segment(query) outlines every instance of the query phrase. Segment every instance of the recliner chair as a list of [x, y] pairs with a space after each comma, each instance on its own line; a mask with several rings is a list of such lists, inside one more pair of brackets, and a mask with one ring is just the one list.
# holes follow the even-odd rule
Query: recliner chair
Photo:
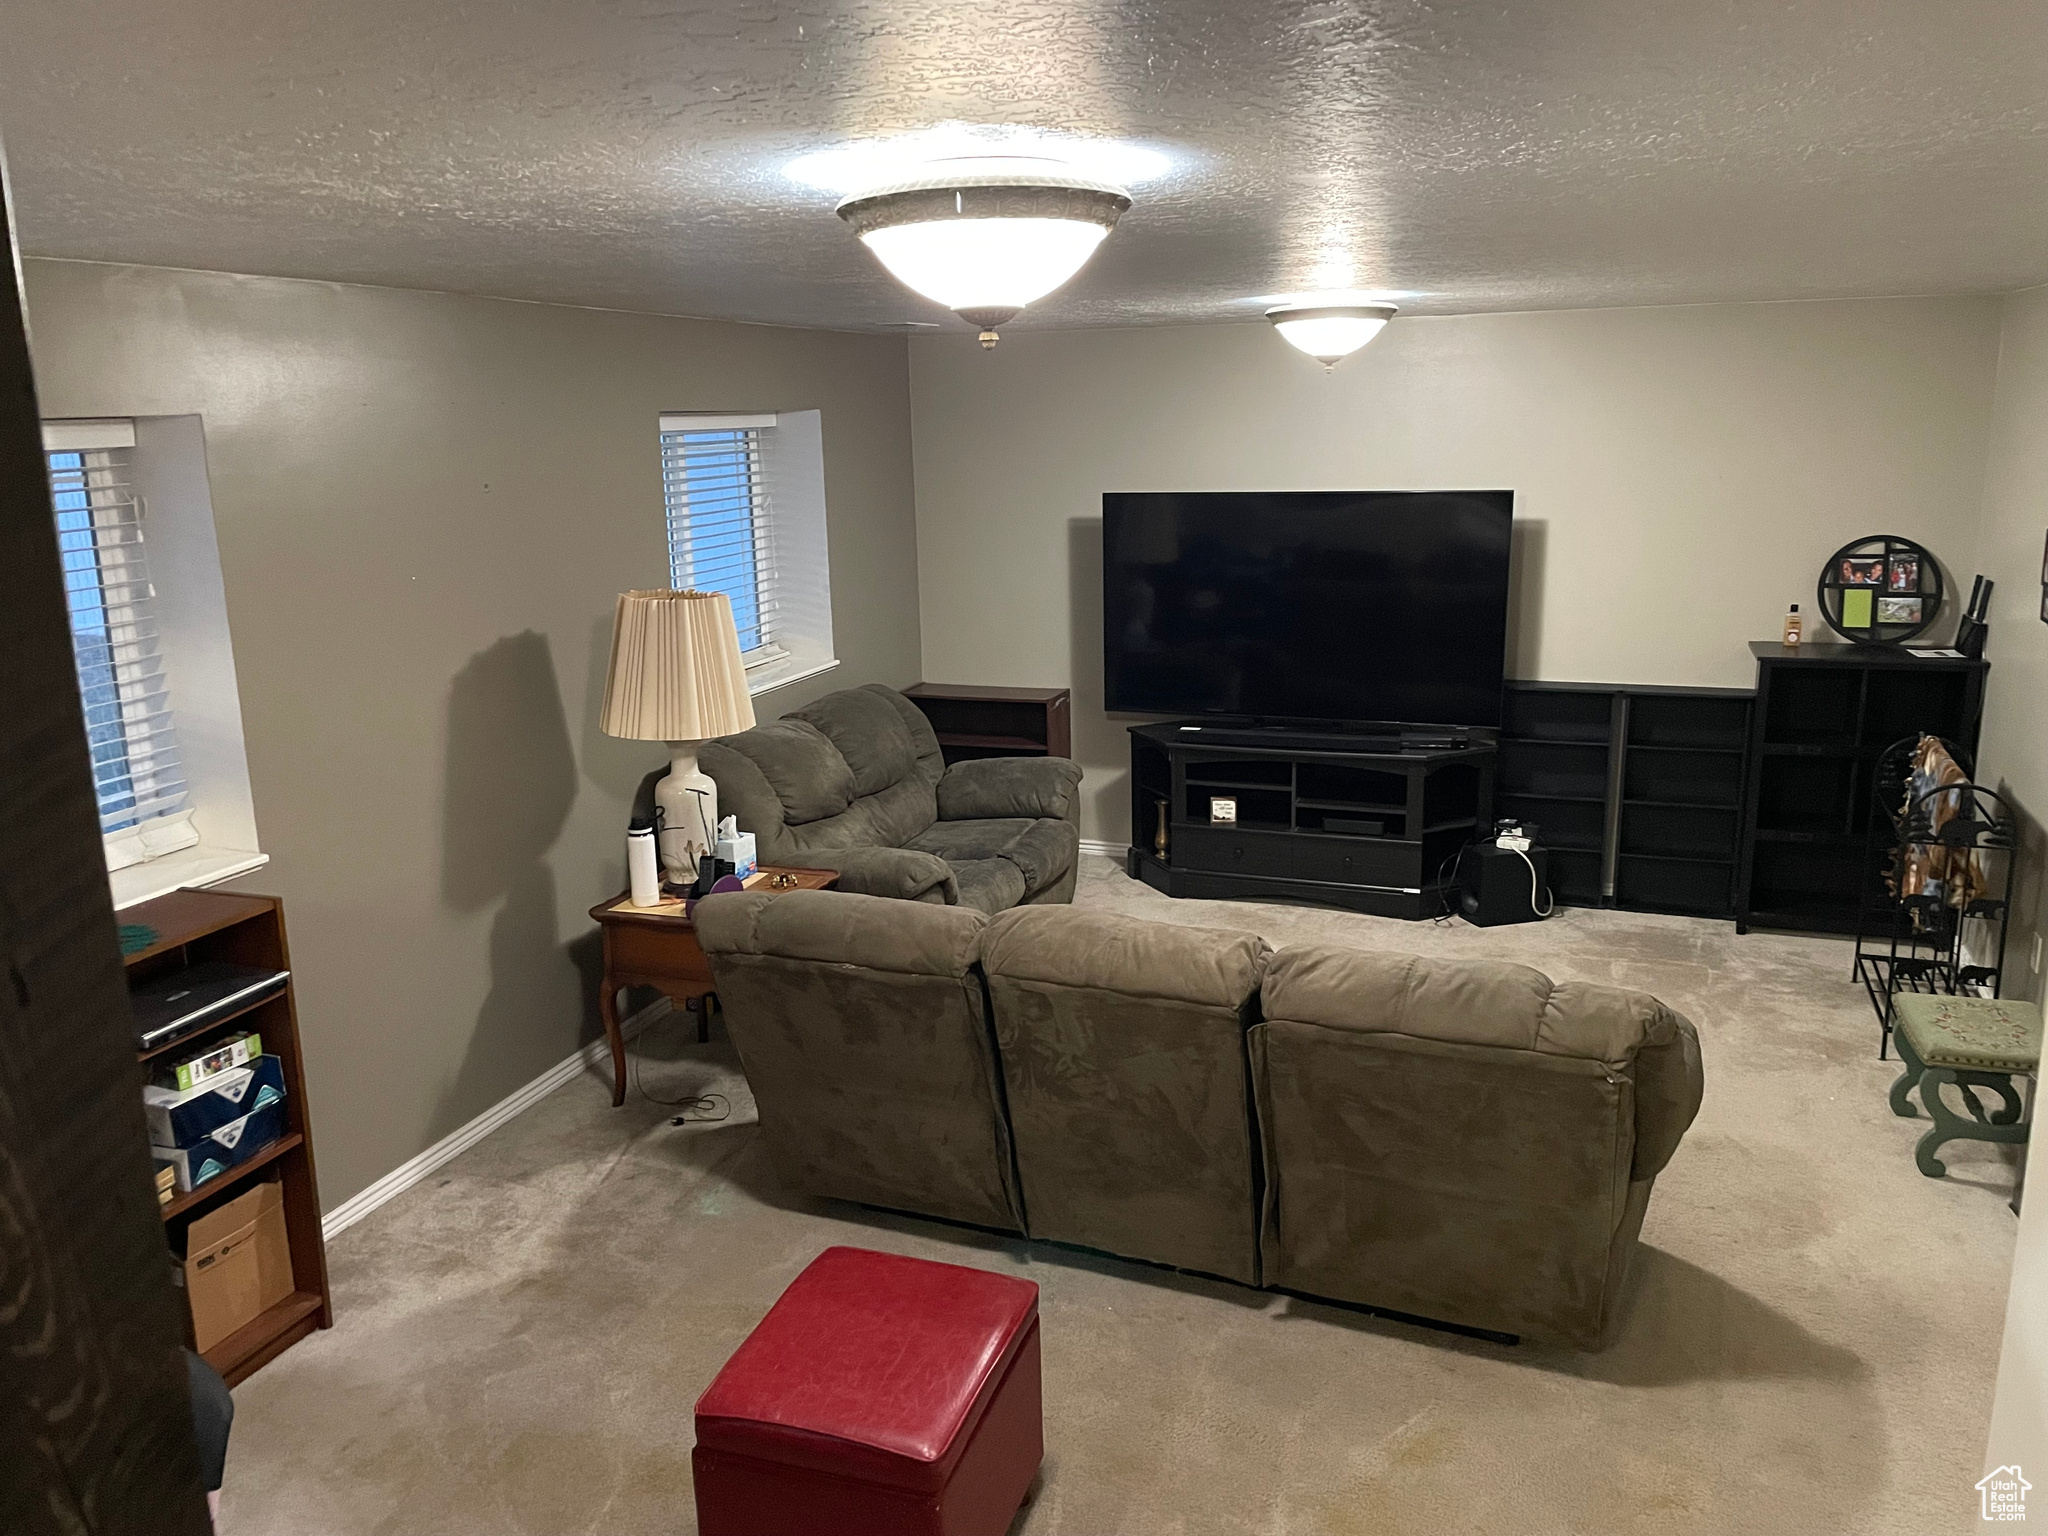
[[761, 864], [834, 869], [841, 891], [971, 907], [989, 915], [1025, 903], [1069, 902], [1074, 892], [1078, 851], [1078, 765], [1064, 758], [992, 758], [945, 765], [931, 724], [907, 697], [880, 684], [832, 693], [769, 724], [704, 744], [699, 764], [718, 784], [720, 809], [754, 837]]

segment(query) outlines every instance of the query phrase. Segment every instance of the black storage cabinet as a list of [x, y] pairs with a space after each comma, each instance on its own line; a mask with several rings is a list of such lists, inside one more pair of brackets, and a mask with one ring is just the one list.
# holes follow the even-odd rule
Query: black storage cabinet
[[1744, 792], [1743, 768], [1753, 696], [1749, 690], [1585, 683], [1514, 681], [1507, 684], [1496, 796], [1497, 814], [1537, 824], [1539, 843], [1548, 851], [1552, 892], [1559, 903], [1725, 918], [1733, 916]]
[[1738, 889], [1738, 925], [1846, 935], [1855, 933], [1864, 899], [1881, 891], [1889, 848], [1868, 848], [1876, 760], [1891, 743], [1916, 734], [1937, 734], [1976, 754], [1988, 663], [1959, 656], [1922, 657], [1900, 646], [1810, 643], [1794, 648], [1760, 641], [1750, 646], [1758, 665], [1757, 699], [1748, 749], [1749, 806], [1745, 821]]

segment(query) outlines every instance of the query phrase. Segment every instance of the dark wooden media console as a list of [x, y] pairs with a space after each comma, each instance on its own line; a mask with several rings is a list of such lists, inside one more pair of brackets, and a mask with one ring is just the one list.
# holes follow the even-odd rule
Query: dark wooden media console
[[[1261, 733], [1190, 721], [1132, 726], [1132, 844], [1127, 855], [1127, 872], [1169, 895], [1202, 898], [1287, 898], [1323, 902], [1379, 915], [1415, 919], [1441, 911], [1444, 881], [1459, 850], [1491, 822], [1495, 752], [1491, 744], [1432, 746], [1372, 743], [1309, 731]], [[1211, 821], [1211, 801], [1218, 796], [1236, 801], [1235, 823]]]
[[903, 692], [928, 718], [937, 736], [945, 763], [992, 756], [1071, 756], [1070, 690], [919, 682]]

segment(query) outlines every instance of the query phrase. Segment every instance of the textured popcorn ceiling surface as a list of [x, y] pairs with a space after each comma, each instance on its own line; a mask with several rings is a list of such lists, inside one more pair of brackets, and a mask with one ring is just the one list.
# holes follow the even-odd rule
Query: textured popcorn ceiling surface
[[1263, 297], [1344, 283], [1400, 293], [1408, 313], [2013, 289], [2048, 281], [2048, 6], [2033, 0], [1530, 0], [1519, 3], [1336, 3], [1332, 0], [805, 0], [710, 4], [681, 0], [356, 0], [318, 6], [246, 0], [21, 0], [0, 15], [0, 110], [26, 249], [37, 254], [357, 281], [810, 326], [959, 323], [889, 280], [833, 217], [834, 193], [794, 183], [782, 170], [797, 155], [946, 122], [1017, 125], [1137, 141], [1171, 157], [1092, 265], [1017, 326], [1178, 322], [1249, 317]]

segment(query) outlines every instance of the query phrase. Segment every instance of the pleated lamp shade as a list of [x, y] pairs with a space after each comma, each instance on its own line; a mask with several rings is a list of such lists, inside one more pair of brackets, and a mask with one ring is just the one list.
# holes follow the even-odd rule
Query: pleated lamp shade
[[756, 723], [729, 601], [723, 593], [689, 591], [633, 591], [618, 597], [608, 677], [600, 725], [607, 734], [627, 739], [696, 742], [748, 729]]

